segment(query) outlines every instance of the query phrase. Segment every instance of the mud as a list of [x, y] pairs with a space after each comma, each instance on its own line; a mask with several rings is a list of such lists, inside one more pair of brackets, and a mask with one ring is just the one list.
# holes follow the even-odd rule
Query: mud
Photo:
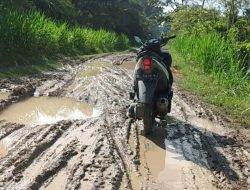
[[[1, 118], [8, 112], [14, 115], [13, 120], [0, 123], [0, 189], [151, 189], [246, 189], [250, 189], [250, 166], [249, 161], [250, 141], [249, 131], [230, 128], [230, 124], [221, 117], [215, 114], [204, 104], [195, 97], [174, 87], [174, 94], [172, 112], [165, 122], [157, 122], [153, 135], [147, 137], [143, 136], [143, 129], [141, 121], [134, 121], [126, 117], [126, 110], [130, 102], [128, 92], [132, 90], [132, 69], [136, 54], [130, 54], [110, 55], [96, 58], [92, 57], [88, 59], [76, 58], [66, 58], [61, 67], [54, 71], [26, 78], [16, 79], [8, 79], [0, 81], [0, 88], [4, 89], [10, 93], [7, 99], [0, 102]], [[62, 116], [63, 120], [54, 120], [47, 125], [41, 120], [31, 127], [30, 124], [32, 119], [22, 122], [16, 119], [19, 114], [28, 113], [37, 106], [45, 112], [50, 108], [56, 108], [53, 115], [57, 115], [57, 110], [62, 110], [63, 104], [71, 108], [80, 102], [84, 107], [78, 109], [87, 117], [72, 117]], [[91, 69], [99, 72], [86, 75]], [[31, 96], [43, 96], [37, 99]]]

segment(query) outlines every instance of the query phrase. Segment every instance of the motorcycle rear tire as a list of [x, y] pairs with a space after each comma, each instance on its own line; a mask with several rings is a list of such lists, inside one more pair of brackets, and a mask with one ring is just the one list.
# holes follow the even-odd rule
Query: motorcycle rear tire
[[150, 135], [152, 133], [152, 129], [154, 122], [154, 118], [151, 105], [145, 105], [144, 108], [143, 123], [144, 127], [145, 135]]

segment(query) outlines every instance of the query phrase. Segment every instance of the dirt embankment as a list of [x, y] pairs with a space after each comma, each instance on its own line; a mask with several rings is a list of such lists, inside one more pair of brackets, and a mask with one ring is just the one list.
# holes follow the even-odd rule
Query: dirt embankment
[[10, 92], [8, 99], [0, 101], [0, 110], [3, 114], [9, 107], [26, 98], [33, 96], [44, 96], [69, 97], [93, 105], [101, 113], [85, 119], [60, 121], [52, 124], [32, 126], [15, 123], [2, 122], [0, 129], [0, 139], [6, 150], [6, 155], [0, 159], [0, 189], [135, 189], [243, 189], [250, 189], [250, 136], [248, 131], [230, 129], [223, 119], [215, 115], [196, 98], [180, 91], [175, 86], [172, 112], [166, 122], [158, 123], [152, 136], [145, 138], [142, 134], [142, 125], [140, 121], [134, 121], [126, 117], [126, 109], [130, 103], [128, 92], [132, 90], [132, 72], [131, 68], [135, 58], [135, 54], [124, 54], [122, 55], [111, 55], [87, 60], [81, 59], [66, 59], [64, 65], [56, 71], [17, 80], [0, 80], [0, 88]]

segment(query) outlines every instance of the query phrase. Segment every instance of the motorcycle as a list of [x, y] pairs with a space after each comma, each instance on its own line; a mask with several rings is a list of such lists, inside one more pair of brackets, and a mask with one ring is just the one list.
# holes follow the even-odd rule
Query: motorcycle
[[177, 36], [165, 37], [161, 36], [161, 37], [157, 39], [153, 39], [149, 40], [144, 43], [142, 41], [139, 37], [135, 37], [136, 42], [140, 43], [142, 45], [137, 55], [137, 62], [135, 67], [133, 80], [134, 86], [134, 91], [130, 93], [130, 99], [134, 101], [130, 106], [128, 112], [129, 116], [135, 119], [143, 120], [145, 134], [147, 135], [151, 133], [156, 117], [163, 121], [165, 117], [171, 110], [171, 103], [173, 95], [172, 86], [172, 74], [170, 68], [166, 66], [166, 61], [162, 55], [161, 47], [165, 46], [169, 40], [174, 38]]

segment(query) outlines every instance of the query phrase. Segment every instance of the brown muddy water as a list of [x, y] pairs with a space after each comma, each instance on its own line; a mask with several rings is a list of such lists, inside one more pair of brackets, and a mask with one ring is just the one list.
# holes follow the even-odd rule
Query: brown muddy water
[[109, 66], [111, 66], [111, 63], [109, 62], [86, 62], [88, 63], [84, 63], [84, 66], [92, 67], [97, 68], [101, 68]]
[[109, 62], [88, 62], [83, 65], [87, 68], [87, 69], [83, 71], [80, 72], [79, 76], [82, 77], [89, 77], [96, 76], [102, 73], [102, 68], [109, 66], [111, 66], [111, 63]]
[[[164, 189], [180, 189], [184, 188], [182, 181], [183, 173], [183, 169], [191, 167], [191, 163], [184, 158], [182, 154], [178, 153], [179, 152], [176, 148], [171, 145], [171, 141], [167, 140], [168, 132], [167, 126], [163, 128], [159, 127], [155, 129], [153, 136], [148, 137], [140, 136], [139, 138], [141, 143], [140, 148], [141, 153], [142, 157], [142, 164], [146, 166], [159, 186], [157, 188]], [[167, 119], [168, 124], [175, 124], [175, 119], [169, 116]]]
[[96, 76], [100, 74], [101, 74], [101, 69], [91, 68], [93, 69], [89, 69], [80, 73], [79, 76], [82, 77], [89, 77]]
[[64, 97], [63, 98], [51, 97], [34, 97], [29, 99], [12, 105], [0, 114], [0, 120], [15, 123], [25, 124], [33, 126], [38, 125], [55, 123], [62, 120], [70, 120], [85, 119], [89, 117], [94, 116], [98, 112], [90, 105], [85, 103], [79, 102], [73, 99]]
[[[148, 137], [145, 137], [139, 134], [139, 140], [140, 160], [141, 166], [139, 170], [141, 175], [135, 176], [131, 171], [132, 181], [131, 181], [133, 189], [139, 189], [147, 183], [144, 178], [152, 179], [158, 186], [153, 188], [162, 190], [169, 189], [173, 189], [180, 190], [185, 189], [186, 185], [192, 189], [195, 183], [206, 186], [209, 189], [215, 189], [209, 184], [205, 183], [201, 180], [197, 178], [193, 183], [192, 177], [189, 173], [195, 172], [199, 173], [202, 169], [201, 179], [206, 176], [210, 180], [211, 176], [207, 174], [208, 170], [206, 168], [200, 169], [198, 165], [194, 165], [194, 158], [198, 155], [194, 155], [199, 151], [196, 150], [193, 142], [186, 141], [186, 130], [182, 123], [174, 117], [167, 117], [166, 122], [160, 126], [156, 127], [152, 135]], [[196, 117], [189, 117], [188, 123], [202, 131], [207, 130], [216, 131], [216, 125], [207, 119], [204, 119]], [[135, 149], [133, 141], [136, 141], [132, 135], [128, 142], [133, 149]], [[200, 144], [198, 135], [194, 135], [195, 141]], [[206, 162], [204, 158], [200, 157], [200, 161]], [[191, 156], [186, 157], [189, 152]], [[153, 182], [152, 187], [155, 186]]]
[[4, 142], [0, 141], [0, 158], [1, 158], [7, 155], [8, 152], [6, 146], [5, 147]]
[[189, 122], [193, 125], [200, 128], [205, 130], [209, 130], [215, 133], [219, 133], [223, 134], [223, 131], [218, 123], [214, 123], [208, 119], [202, 118], [200, 118], [196, 116], [192, 116], [188, 118]]
[[126, 69], [129, 70], [134, 70], [136, 63], [137, 62], [130, 61], [126, 61], [128, 62], [123, 62], [125, 63], [121, 64], [121, 67]]
[[1, 92], [0, 92], [0, 101], [3, 100], [9, 99], [8, 98], [8, 96], [11, 94], [7, 93], [3, 92], [5, 93]]

